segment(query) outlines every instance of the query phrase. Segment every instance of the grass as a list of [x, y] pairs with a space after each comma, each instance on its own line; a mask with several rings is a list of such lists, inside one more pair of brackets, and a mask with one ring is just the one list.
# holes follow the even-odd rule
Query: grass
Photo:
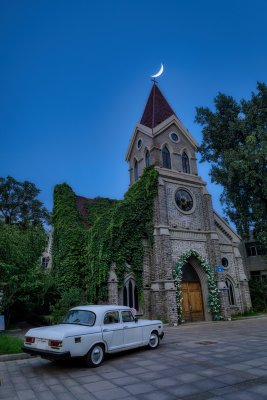
[[240, 312], [233, 315], [232, 316], [233, 321], [235, 319], [240, 319], [246, 317], [255, 316], [266, 315], [266, 311], [261, 311], [263, 312], [251, 310], [248, 310], [242, 313], [240, 313]]
[[20, 353], [22, 352], [21, 348], [23, 344], [23, 339], [9, 335], [8, 335], [1, 333], [0, 334], [0, 355], [5, 354], [13, 354]]

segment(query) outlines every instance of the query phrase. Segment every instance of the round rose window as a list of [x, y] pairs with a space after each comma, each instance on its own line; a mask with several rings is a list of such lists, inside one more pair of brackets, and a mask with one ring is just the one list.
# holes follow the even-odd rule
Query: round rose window
[[183, 211], [187, 212], [192, 210], [193, 206], [193, 199], [190, 193], [187, 191], [183, 189], [178, 189], [175, 194], [175, 200], [178, 207], [179, 208]]
[[171, 132], [169, 135], [170, 139], [174, 142], [176, 143], [179, 142], [179, 137], [175, 132]]

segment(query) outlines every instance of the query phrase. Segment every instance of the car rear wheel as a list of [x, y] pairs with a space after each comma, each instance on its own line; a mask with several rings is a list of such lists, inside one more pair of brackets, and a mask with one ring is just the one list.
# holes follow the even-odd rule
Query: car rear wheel
[[99, 344], [97, 344], [93, 346], [87, 354], [85, 358], [85, 362], [87, 366], [95, 368], [101, 365], [104, 359], [104, 356], [105, 354], [103, 345]]
[[159, 337], [157, 332], [155, 331], [153, 331], [150, 335], [148, 346], [149, 349], [156, 349], [159, 345]]

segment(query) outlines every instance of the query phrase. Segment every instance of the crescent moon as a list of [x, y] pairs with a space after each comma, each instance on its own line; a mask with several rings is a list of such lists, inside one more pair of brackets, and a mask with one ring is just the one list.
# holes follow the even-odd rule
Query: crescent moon
[[163, 72], [164, 68], [162, 62], [161, 65], [160, 69], [156, 74], [151, 76], [152, 78], [156, 78], [160, 76]]

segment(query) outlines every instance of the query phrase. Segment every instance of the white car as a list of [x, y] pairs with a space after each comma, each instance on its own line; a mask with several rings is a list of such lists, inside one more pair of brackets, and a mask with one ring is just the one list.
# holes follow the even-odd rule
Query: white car
[[32, 355], [38, 355], [45, 359], [54, 360], [59, 360], [68, 359], [76, 357], [83, 357], [87, 366], [98, 367], [102, 363], [105, 353], [113, 353], [138, 347], [147, 346], [151, 349], [157, 348], [160, 340], [164, 335], [162, 321], [156, 320], [144, 320], [135, 318], [133, 310], [127, 306], [105, 305], [91, 305], [86, 306], [79, 306], [71, 309], [62, 323], [57, 325], [30, 329], [25, 336], [23, 351]]

